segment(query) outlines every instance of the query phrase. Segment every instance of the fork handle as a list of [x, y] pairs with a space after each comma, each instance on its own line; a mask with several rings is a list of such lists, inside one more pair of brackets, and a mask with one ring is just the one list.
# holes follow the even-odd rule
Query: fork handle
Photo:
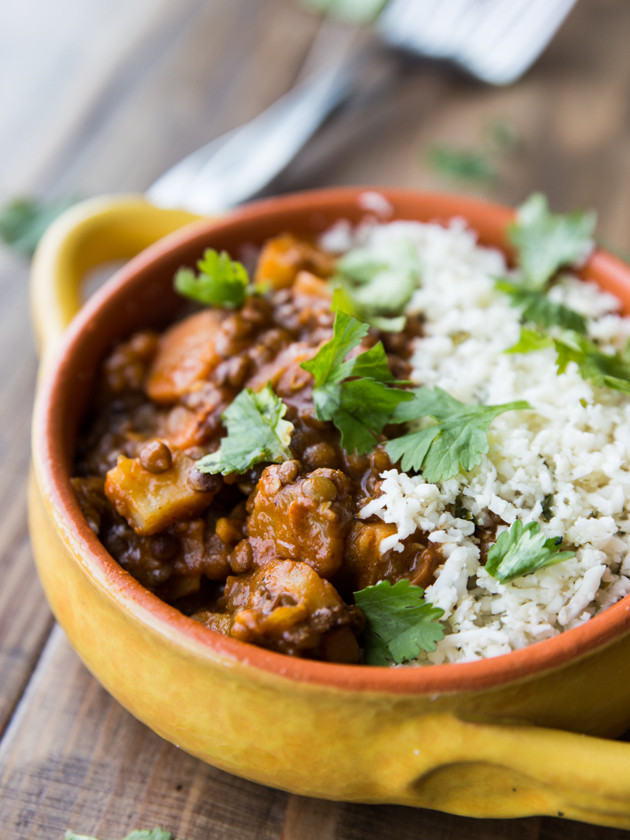
[[329, 116], [361, 88], [364, 53], [360, 51], [350, 58], [316, 73], [297, 85], [250, 122], [203, 146], [166, 172], [146, 191], [149, 200], [160, 207], [179, 207], [198, 214], [212, 214], [232, 207], [254, 196], [280, 174]]

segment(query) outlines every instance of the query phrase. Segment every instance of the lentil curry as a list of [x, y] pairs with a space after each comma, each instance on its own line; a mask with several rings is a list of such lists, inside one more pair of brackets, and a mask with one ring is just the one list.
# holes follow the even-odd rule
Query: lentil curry
[[[443, 561], [439, 549], [420, 531], [405, 540], [404, 551], [380, 551], [381, 540], [396, 530], [393, 525], [356, 517], [365, 503], [379, 493], [379, 474], [393, 465], [377, 439], [373, 451], [360, 455], [342, 448], [338, 429], [317, 417], [312, 398], [313, 378], [299, 363], [311, 359], [334, 332], [329, 279], [335, 269], [335, 258], [309, 242], [286, 234], [267, 241], [259, 257], [254, 278], [265, 293], [249, 296], [238, 310], [209, 308], [186, 314], [163, 333], [139, 331], [113, 349], [102, 365], [84, 432], [79, 443], [73, 484], [86, 518], [112, 556], [145, 587], [192, 618], [221, 633], [283, 653], [340, 662], [358, 662], [364, 618], [351, 593], [382, 581], [407, 580], [424, 588], [432, 581], [435, 568]], [[259, 391], [268, 383], [286, 406], [286, 419], [293, 424], [289, 459], [280, 464], [258, 464], [242, 474], [214, 475], [202, 472], [195, 465], [204, 454], [216, 451], [225, 432], [221, 416], [243, 388]], [[370, 329], [359, 351], [383, 341], [393, 376], [407, 378], [410, 341], [422, 331], [419, 317], [409, 317], [402, 332], [391, 333]]]

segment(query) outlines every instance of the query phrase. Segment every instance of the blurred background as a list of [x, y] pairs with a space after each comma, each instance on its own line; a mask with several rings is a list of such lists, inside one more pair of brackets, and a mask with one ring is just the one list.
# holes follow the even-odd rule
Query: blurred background
[[[116, 192], [143, 192], [167, 169], [196, 148], [255, 117], [312, 72], [339, 64], [345, 55], [362, 54], [360, 94], [325, 126], [267, 190], [276, 192], [338, 184], [371, 184], [465, 193], [515, 205], [537, 189], [547, 194], [554, 211], [591, 207], [597, 211], [600, 242], [622, 254], [630, 253], [630, 4], [625, 0], [579, 0], [547, 49], [523, 78], [508, 86], [487, 85], [447, 64], [395, 56], [383, 50], [370, 27], [338, 20], [292, 0], [0, 0], [0, 206], [26, 195], [49, 202]], [[621, 838], [626, 833], [553, 820], [475, 821], [409, 809], [320, 803], [261, 788], [202, 765], [162, 741], [128, 716], [87, 674], [54, 626], [35, 577], [26, 532], [26, 477], [28, 473], [28, 431], [37, 364], [28, 317], [28, 258], [6, 247], [0, 249], [0, 501], [4, 514], [0, 534], [0, 799], [0, 833], [5, 840], [58, 839], [66, 827], [105, 838], [120, 838], [132, 829], [162, 824], [182, 840], [270, 838], [274, 840], [428, 838]], [[349, 5], [365, 12], [367, 0]]]

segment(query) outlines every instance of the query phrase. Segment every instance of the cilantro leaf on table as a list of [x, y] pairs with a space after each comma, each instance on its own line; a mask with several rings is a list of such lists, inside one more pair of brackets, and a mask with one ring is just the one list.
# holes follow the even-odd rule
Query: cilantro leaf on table
[[439, 388], [420, 387], [414, 391], [412, 400], [399, 406], [391, 422], [409, 422], [424, 418], [432, 418], [435, 422], [421, 429], [411, 431], [387, 443], [384, 447], [394, 462], [400, 461], [403, 471], [421, 471], [425, 479], [430, 483], [451, 478], [462, 470], [469, 471], [480, 463], [483, 455], [489, 451], [488, 429], [493, 420], [502, 413], [511, 410], [531, 409], [529, 402], [520, 401], [491, 406], [464, 404]]
[[[137, 830], [133, 831], [121, 840], [176, 840], [171, 832], [160, 828], [155, 828], [151, 830]], [[72, 831], [68, 830], [65, 833], [65, 840], [97, 840], [97, 838], [90, 836], [77, 834]]]
[[496, 283], [497, 289], [509, 295], [513, 305], [521, 308], [523, 320], [544, 328], [556, 326], [584, 334], [587, 330], [585, 317], [576, 311], [559, 303], [552, 301], [543, 293], [506, 280], [501, 280]]
[[350, 23], [368, 23], [377, 17], [387, 0], [302, 0], [303, 4], [313, 9], [333, 16]]
[[404, 311], [420, 281], [420, 263], [416, 246], [410, 239], [402, 239], [383, 246], [377, 245], [355, 248], [346, 253], [337, 263], [336, 272], [330, 283], [336, 288], [333, 299], [333, 309], [341, 310], [384, 331], [402, 331], [405, 323]]
[[78, 202], [76, 198], [63, 198], [51, 200], [39, 200], [28, 198], [16, 198], [0, 210], [0, 239], [14, 250], [26, 256], [32, 256], [44, 232], [60, 214]]
[[553, 346], [556, 351], [556, 364], [558, 373], [564, 373], [569, 363], [574, 361], [582, 378], [598, 387], [607, 387], [630, 395], [630, 356], [626, 353], [607, 354], [601, 351], [594, 342], [582, 335], [568, 331], [558, 338], [553, 338], [534, 330], [522, 328], [519, 341], [505, 352], [512, 353], [525, 353], [534, 352]]
[[438, 641], [444, 637], [444, 629], [437, 621], [443, 614], [443, 610], [432, 605], [424, 600], [424, 591], [421, 587], [413, 585], [407, 580], [401, 580], [393, 585], [387, 580], [354, 593], [355, 603], [364, 613], [366, 620], [366, 628], [364, 632], [364, 663], [372, 665], [387, 665], [393, 662], [399, 664], [414, 659], [423, 651], [433, 652]]
[[498, 171], [490, 155], [485, 151], [478, 151], [470, 149], [463, 149], [444, 144], [434, 145], [430, 151], [429, 162], [434, 169], [450, 178], [459, 180], [484, 184], [490, 184], [496, 181], [498, 177]]
[[198, 274], [188, 268], [182, 268], [177, 272], [174, 282], [175, 289], [178, 293], [202, 304], [235, 309], [241, 307], [247, 297], [249, 280], [246, 269], [240, 262], [231, 259], [228, 253], [224, 251], [220, 253], [213, 249], [205, 249], [202, 259], [197, 262]]
[[350, 359], [346, 359], [347, 355], [359, 345], [368, 332], [368, 326], [342, 311], [337, 311], [333, 329], [333, 338], [321, 347], [317, 354], [310, 360], [302, 363], [301, 367], [314, 376], [313, 400], [318, 420], [332, 421], [341, 433], [341, 444], [346, 451], [364, 454], [372, 450], [376, 444], [376, 437], [383, 429], [400, 403], [411, 398], [411, 393], [397, 388], [388, 386], [399, 384], [390, 372], [385, 351], [381, 342]]
[[195, 463], [199, 472], [217, 474], [243, 473], [256, 464], [263, 462], [280, 463], [293, 457], [289, 447], [294, 424], [282, 419], [287, 411], [286, 406], [268, 384], [258, 393], [245, 388], [234, 400], [222, 415], [227, 431], [227, 436], [222, 439], [219, 450], [205, 456]]
[[502, 583], [510, 581], [517, 577], [533, 573], [539, 569], [557, 564], [574, 556], [574, 552], [556, 550], [562, 539], [561, 537], [547, 537], [540, 533], [540, 524], [533, 521], [525, 525], [518, 518], [509, 529], [500, 534], [495, 544], [489, 548], [485, 568], [487, 572]]
[[535, 193], [518, 209], [515, 221], [508, 226], [508, 238], [517, 251], [517, 262], [523, 273], [523, 284], [530, 289], [542, 291], [558, 270], [564, 266], [580, 265], [586, 258], [593, 246], [592, 237], [596, 221], [596, 214], [578, 211], [565, 215], [556, 215], [549, 212], [547, 200], [542, 194]]

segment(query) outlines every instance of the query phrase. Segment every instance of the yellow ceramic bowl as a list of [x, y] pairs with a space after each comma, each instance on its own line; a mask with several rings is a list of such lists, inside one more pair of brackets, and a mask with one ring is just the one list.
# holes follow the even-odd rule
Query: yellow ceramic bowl
[[[217, 767], [259, 782], [309, 796], [360, 802], [401, 803], [479, 817], [511, 817], [545, 813], [630, 829], [630, 745], [607, 739], [630, 727], [630, 597], [576, 629], [512, 654], [480, 662], [416, 669], [349, 666], [293, 659], [223, 637], [190, 620], [149, 593], [110, 557], [85, 522], [69, 484], [74, 442], [97, 366], [113, 342], [141, 326], [165, 324], [177, 305], [171, 278], [178, 267], [195, 262], [205, 246], [232, 250], [244, 243], [257, 244], [279, 231], [318, 232], [342, 217], [357, 222], [364, 214], [361, 189], [340, 189], [285, 197], [254, 204], [218, 222], [199, 221], [157, 242], [125, 266], [76, 316], [62, 342], [57, 341], [77, 306], [77, 286], [86, 269], [106, 258], [125, 256], [193, 219], [188, 214], [160, 211], [138, 198], [91, 201], [70, 211], [48, 232], [34, 265], [33, 307], [44, 358], [34, 422], [31, 533], [39, 573], [52, 609], [87, 667], [126, 708], [165, 738]], [[380, 190], [392, 205], [394, 218], [447, 220], [456, 214], [467, 219], [485, 244], [505, 246], [504, 231], [511, 214], [504, 208], [462, 198]], [[620, 296], [630, 310], [630, 269], [608, 255], [596, 253], [583, 274]]]

